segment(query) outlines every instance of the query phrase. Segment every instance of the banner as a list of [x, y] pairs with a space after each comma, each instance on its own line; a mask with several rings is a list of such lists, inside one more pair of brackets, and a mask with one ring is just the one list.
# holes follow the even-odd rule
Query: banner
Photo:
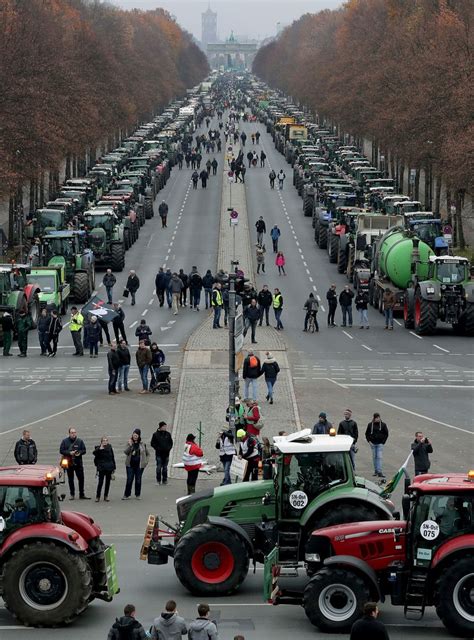
[[108, 305], [101, 299], [97, 296], [93, 296], [82, 308], [82, 313], [83, 315], [87, 314], [94, 315], [106, 322], [110, 322], [118, 315], [113, 308]]

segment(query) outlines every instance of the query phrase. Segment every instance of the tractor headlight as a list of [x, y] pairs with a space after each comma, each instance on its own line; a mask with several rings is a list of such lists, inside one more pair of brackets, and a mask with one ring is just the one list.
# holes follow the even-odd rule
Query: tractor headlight
[[321, 562], [320, 555], [321, 554], [315, 553], [306, 553], [305, 556], [305, 561], [314, 563], [315, 562]]
[[430, 295], [434, 294], [435, 292], [435, 288], [433, 287], [427, 287], [426, 289], [426, 293]]

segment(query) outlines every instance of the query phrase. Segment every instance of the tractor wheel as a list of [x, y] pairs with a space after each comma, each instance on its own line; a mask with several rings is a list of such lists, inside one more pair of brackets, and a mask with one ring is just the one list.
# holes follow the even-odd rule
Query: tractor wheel
[[469, 554], [461, 558], [453, 560], [443, 572], [437, 581], [435, 591], [435, 604], [437, 614], [445, 626], [454, 636], [472, 638], [474, 633], [474, 556]]
[[419, 290], [415, 291], [414, 308], [414, 326], [415, 330], [418, 335], [430, 335], [435, 334], [438, 316], [438, 303], [427, 300], [423, 298]]
[[371, 521], [388, 519], [388, 516], [384, 515], [378, 510], [369, 505], [361, 504], [356, 505], [347, 503], [332, 505], [329, 510], [315, 521], [313, 521], [313, 525], [316, 524], [318, 529], [325, 527], [354, 522]]
[[453, 325], [453, 329], [458, 333], [463, 335], [474, 336], [474, 303], [467, 303], [464, 313], [461, 317], [459, 323]]
[[39, 541], [26, 545], [15, 551], [5, 565], [2, 580], [2, 588], [5, 605], [22, 624], [33, 626], [53, 626], [70, 622], [85, 609], [91, 595], [92, 583], [91, 571], [85, 556], [72, 553], [66, 548], [49, 542]]
[[111, 267], [113, 271], [121, 272], [125, 265], [125, 252], [123, 244], [113, 244], [111, 247]]
[[328, 249], [329, 261], [331, 263], [336, 263], [337, 259], [339, 240], [339, 236], [335, 234], [331, 234], [329, 240], [329, 245]]
[[144, 204], [145, 216], [146, 219], [151, 219], [153, 216], [153, 204], [151, 200], [150, 199], [146, 199]]
[[124, 230], [124, 242], [125, 250], [128, 250], [131, 246], [130, 230], [127, 228], [125, 229]]
[[404, 301], [403, 316], [404, 320], [404, 324], [405, 328], [410, 329], [414, 329], [414, 297], [413, 292], [410, 288], [405, 292]]
[[174, 565], [177, 576], [180, 581], [192, 594], [209, 596], [227, 595], [236, 591], [247, 576], [249, 565], [249, 553], [245, 542], [232, 531], [209, 524], [202, 524], [191, 529], [181, 538], [177, 546], [174, 558]]
[[320, 226], [319, 231], [319, 240], [318, 244], [319, 248], [324, 249], [328, 248], [327, 247], [328, 233], [327, 227]]
[[61, 304], [60, 311], [59, 311], [62, 316], [66, 315], [68, 310], [68, 298], [65, 298]]
[[319, 246], [320, 228], [319, 222], [318, 221], [314, 221], [314, 217], [313, 219], [314, 233], [314, 239], [317, 245]]
[[324, 632], [341, 633], [349, 633], [354, 622], [361, 617], [363, 605], [370, 600], [370, 590], [365, 580], [358, 574], [348, 569], [337, 567], [328, 567], [322, 569], [311, 578], [304, 591], [303, 602], [305, 612], [311, 623]]
[[338, 258], [337, 267], [338, 273], [343, 274], [346, 272], [348, 261], [347, 251], [344, 249], [345, 250], [340, 249], [338, 253]]
[[32, 323], [32, 329], [36, 329], [38, 320], [40, 313], [40, 305], [39, 298], [36, 293], [33, 298], [30, 302], [28, 308], [31, 317]]
[[90, 296], [90, 292], [89, 279], [87, 273], [83, 272], [78, 272], [74, 274], [74, 278], [72, 290], [72, 294], [76, 302], [81, 303], [86, 303]]

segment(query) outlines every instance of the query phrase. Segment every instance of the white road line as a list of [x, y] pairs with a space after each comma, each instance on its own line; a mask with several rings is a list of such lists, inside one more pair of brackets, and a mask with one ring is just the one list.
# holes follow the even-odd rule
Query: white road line
[[148, 304], [148, 305], [152, 305], [154, 301], [154, 298], [151, 298]]
[[430, 417], [404, 408], [380, 399], [375, 399], [379, 402], [385, 405], [389, 406], [393, 408], [412, 415], [443, 426], [459, 431], [466, 433], [472, 436], [474, 432], [437, 420]]
[[396, 319], [394, 317], [394, 321], [397, 325], [402, 326], [402, 323]]
[[352, 336], [348, 333], [346, 331], [342, 331], [342, 333], [346, 335], [349, 339], [353, 340], [353, 336]]
[[310, 275], [309, 277], [309, 281], [312, 283], [314, 281], [312, 277]]
[[423, 339], [423, 338], [415, 333], [416, 332], [410, 331], [409, 333], [415, 337], [421, 340]]
[[20, 388], [20, 390], [24, 390], [32, 386], [40, 383], [40, 380], [38, 380], [34, 382], [25, 386]]
[[448, 350], [443, 348], [436, 344], [433, 344], [434, 347], [446, 353], [450, 353], [450, 351]]
[[0, 431], [0, 436], [9, 434], [15, 431], [22, 430], [44, 421], [49, 420], [63, 414], [83, 406], [87, 404], [92, 402], [92, 400], [87, 400], [72, 406], [63, 410], [42, 418], [36, 420], [22, 425], [5, 431]]
[[130, 330], [132, 328], [137, 324], [138, 324], [138, 321], [134, 321], [131, 325], [129, 325]]
[[370, 351], [374, 350], [373, 349], [364, 344], [360, 345], [367, 350]]
[[307, 269], [306, 270], [307, 275], [310, 275], [310, 271], [311, 270]]
[[307, 267], [307, 263], [305, 262], [303, 262], [304, 266]]
[[[316, 296], [319, 302], [321, 301], [321, 297], [318, 295]], [[316, 292], [317, 290], [317, 289], [314, 285], [313, 288]]]
[[141, 315], [144, 316], [148, 313], [149, 309], [147, 307], [142, 313]]
[[325, 312], [325, 308], [324, 305], [321, 305], [321, 309], [324, 313]]

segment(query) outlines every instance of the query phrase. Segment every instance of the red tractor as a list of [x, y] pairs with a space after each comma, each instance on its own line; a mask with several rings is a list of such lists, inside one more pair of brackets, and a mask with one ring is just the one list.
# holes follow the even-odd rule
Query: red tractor
[[6, 608], [23, 624], [31, 626], [54, 626], [70, 622], [87, 608], [88, 604], [95, 598], [110, 601], [118, 589], [115, 567], [115, 551], [113, 546], [107, 547], [100, 538], [101, 530], [88, 515], [72, 511], [60, 512], [60, 501], [64, 496], [58, 495], [58, 486], [64, 476], [61, 469], [44, 465], [26, 465], [0, 468], [0, 595], [4, 600]]
[[384, 601], [387, 596], [393, 605], [403, 606], [407, 617], [422, 618], [426, 606], [434, 606], [439, 617], [448, 630], [459, 637], [474, 637], [474, 470], [466, 476], [461, 474], [428, 474], [416, 477], [403, 500], [408, 520], [395, 522], [379, 521], [345, 524], [323, 528], [314, 532], [306, 550], [306, 562], [313, 575], [302, 592], [281, 589], [278, 584], [279, 577], [285, 575], [277, 557], [268, 558], [265, 577], [267, 599], [276, 604], [302, 604], [310, 621], [322, 631], [342, 633], [349, 632], [353, 623], [361, 616], [364, 603], [368, 601]]

